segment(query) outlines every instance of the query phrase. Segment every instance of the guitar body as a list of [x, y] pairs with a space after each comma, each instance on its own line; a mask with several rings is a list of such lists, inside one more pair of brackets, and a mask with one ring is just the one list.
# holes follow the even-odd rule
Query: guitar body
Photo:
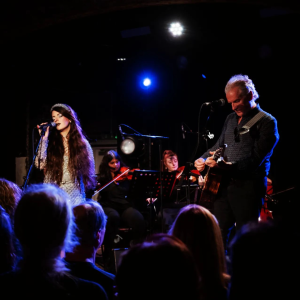
[[[216, 168], [209, 168], [205, 176], [204, 180], [204, 184], [201, 193], [199, 201], [199, 204], [204, 206], [208, 209], [210, 210], [213, 208], [213, 204], [216, 196], [218, 192], [220, 184], [222, 178], [222, 174], [220, 170]], [[226, 145], [223, 146], [216, 150], [213, 156], [214, 160], [216, 160], [223, 155]]]
[[205, 176], [205, 179], [203, 188], [201, 192], [200, 201], [201, 202], [213, 202], [216, 196], [219, 189], [220, 182], [222, 177], [222, 175], [215, 172], [214, 173], [212, 169], [211, 168]]

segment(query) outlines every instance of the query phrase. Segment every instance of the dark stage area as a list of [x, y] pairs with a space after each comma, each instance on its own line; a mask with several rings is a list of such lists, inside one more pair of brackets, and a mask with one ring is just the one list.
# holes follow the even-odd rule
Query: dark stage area
[[[229, 78], [236, 74], [246, 74], [252, 79], [260, 96], [258, 102], [262, 109], [270, 113], [277, 119], [280, 139], [271, 159], [271, 168], [269, 177], [273, 182], [275, 210], [287, 216], [297, 197], [296, 184], [297, 141], [296, 122], [298, 113], [299, 59], [300, 48], [298, 39], [300, 21], [298, 5], [292, 6], [288, 1], [244, 3], [217, 1], [212, 3], [199, 1], [194, 3], [188, 1], [152, 2], [124, 1], [123, 5], [116, 1], [115, 6], [99, 2], [97, 6], [74, 7], [68, 9], [65, 1], [60, 8], [55, 4], [34, 9], [33, 3], [13, 8], [9, 5], [2, 11], [3, 21], [1, 32], [1, 159], [0, 176], [16, 182], [18, 158], [25, 158], [25, 176], [29, 169], [38, 139], [37, 124], [51, 121], [50, 108], [55, 103], [68, 103], [77, 113], [84, 131], [94, 147], [118, 147], [121, 140], [119, 124], [125, 133], [138, 132], [143, 135], [167, 137], [163, 139], [146, 138], [144, 155], [139, 158], [128, 159], [128, 164], [135, 168], [139, 162], [141, 169], [158, 170], [160, 161], [159, 150], [171, 149], [179, 155], [179, 167], [195, 160], [210, 146], [214, 144], [219, 135], [226, 116], [231, 110], [230, 106], [219, 107], [212, 112], [203, 103], [225, 98], [224, 88]], [[168, 28], [173, 21], [181, 23], [184, 29], [181, 36], [173, 37]], [[145, 89], [141, 83], [146, 76], [152, 79], [152, 85]], [[215, 136], [206, 140], [202, 137], [207, 131]]]

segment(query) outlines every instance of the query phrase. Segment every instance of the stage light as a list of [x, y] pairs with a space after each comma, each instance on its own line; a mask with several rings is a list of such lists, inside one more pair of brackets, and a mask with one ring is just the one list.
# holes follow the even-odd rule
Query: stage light
[[[149, 146], [148, 138], [129, 126], [125, 124], [119, 124], [119, 130], [120, 134], [118, 136], [118, 140], [117, 144], [118, 152], [121, 156], [124, 162], [128, 166], [138, 166], [139, 169], [141, 166], [146, 167], [147, 159], [146, 153]], [[132, 133], [127, 133], [122, 131], [124, 127], [129, 128]]]
[[132, 154], [135, 150], [136, 146], [136, 142], [135, 142], [134, 138], [130, 137], [126, 137], [121, 143], [120, 146], [121, 152], [127, 155], [128, 155]]
[[182, 34], [183, 30], [183, 28], [180, 23], [176, 22], [178, 23], [172, 23], [170, 26], [169, 30], [173, 35], [174, 36], [180, 36]]
[[149, 78], [145, 78], [143, 81], [143, 85], [146, 87], [150, 86], [151, 84], [151, 80]]
[[127, 157], [135, 157], [137, 158], [144, 153], [145, 150], [144, 147], [145, 142], [143, 137], [136, 136], [132, 135], [128, 135], [124, 134], [121, 141], [119, 143], [119, 148], [122, 153], [123, 154]]
[[158, 86], [157, 83], [157, 74], [151, 70], [147, 69], [148, 70], [142, 70], [138, 73], [137, 74], [137, 87], [142, 90], [143, 90], [147, 93], [151, 93], [152, 91], [156, 90]]

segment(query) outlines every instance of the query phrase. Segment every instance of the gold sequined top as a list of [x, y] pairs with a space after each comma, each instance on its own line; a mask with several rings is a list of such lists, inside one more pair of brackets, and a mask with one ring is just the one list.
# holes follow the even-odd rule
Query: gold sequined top
[[[76, 177], [74, 181], [68, 167], [69, 157], [69, 152], [68, 141], [66, 137], [63, 137], [64, 152], [63, 163], [63, 172], [62, 181], [60, 187], [69, 194], [71, 201], [73, 206], [77, 205], [86, 200], [86, 198], [84, 185], [81, 179], [79, 183]], [[46, 140], [41, 140], [41, 141], [35, 161], [35, 166], [41, 170], [45, 168], [47, 164], [47, 157], [48, 139]], [[85, 140], [87, 147], [88, 152], [88, 156], [93, 165], [95, 170], [95, 163], [92, 149], [88, 141]], [[44, 179], [44, 183], [54, 183], [50, 179], [50, 175], [46, 173]]]

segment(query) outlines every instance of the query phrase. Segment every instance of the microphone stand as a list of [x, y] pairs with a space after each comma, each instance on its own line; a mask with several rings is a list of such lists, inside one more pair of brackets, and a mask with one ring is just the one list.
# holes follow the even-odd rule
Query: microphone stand
[[[205, 141], [206, 145], [206, 151], [208, 148], [208, 137], [211, 135], [207, 129], [207, 127], [208, 121], [209, 121], [212, 114], [215, 110], [214, 111], [213, 105], [210, 105], [210, 112], [206, 120], [204, 130], [204, 134], [203, 132], [202, 136]], [[214, 138], [212, 137], [214, 136], [210, 137], [210, 138]]]
[[31, 166], [30, 167], [25, 179], [24, 183], [22, 187], [22, 191], [23, 190], [26, 188], [28, 180], [29, 180], [29, 177], [32, 170], [32, 168], [34, 164], [35, 159], [37, 155], [40, 144], [44, 135], [45, 135], [46, 127], [42, 127], [41, 130], [41, 135], [37, 146], [35, 151]]
[[[189, 177], [192, 173], [190, 172], [191, 168], [194, 164], [190, 162], [187, 162], [184, 169], [182, 176], [177, 186], [177, 189], [180, 189], [182, 185], [184, 177], [185, 178], [186, 177], [188, 181], [187, 190], [187, 204], [190, 204], [190, 182]], [[215, 136], [209, 132], [206, 128], [208, 122], [212, 113], [214, 112], [214, 108], [213, 105], [210, 105], [210, 113], [207, 118], [205, 125], [204, 132], [201, 136], [205, 141], [206, 143], [206, 151], [208, 148], [208, 138], [212, 138]], [[199, 145], [200, 141], [200, 116], [202, 108], [202, 107], [208, 105], [205, 103], [203, 103], [200, 108], [198, 118], [198, 129], [196, 133], [198, 137], [197, 142], [195, 149], [190, 158], [189, 161], [193, 161], [197, 152]], [[183, 133], [194, 133], [191, 131], [189, 132], [184, 130], [182, 126], [182, 129]]]

